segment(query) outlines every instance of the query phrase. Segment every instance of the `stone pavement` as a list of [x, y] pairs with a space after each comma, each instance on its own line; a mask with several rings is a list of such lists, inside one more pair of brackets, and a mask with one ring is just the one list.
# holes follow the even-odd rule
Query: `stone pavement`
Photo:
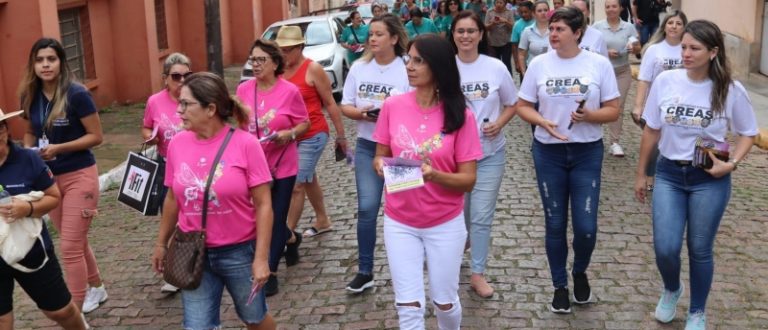
[[[583, 307], [577, 305], [571, 315], [555, 315], [546, 308], [553, 292], [544, 249], [543, 216], [530, 155], [530, 128], [517, 117], [507, 128], [507, 167], [499, 198], [487, 273], [497, 293], [490, 299], [480, 299], [469, 290], [469, 271], [466, 258], [462, 268], [460, 295], [464, 309], [463, 329], [551, 328], [676, 329], [683, 327], [689, 299], [688, 291], [680, 301], [677, 318], [670, 325], [661, 325], [654, 320], [652, 313], [661, 288], [661, 281], [654, 262], [649, 206], [634, 201], [632, 190], [640, 131], [624, 116], [625, 136], [623, 142], [628, 157], [612, 158], [606, 151], [600, 208], [598, 243], [588, 272], [597, 302]], [[353, 171], [342, 162], [334, 163], [330, 146], [323, 156], [319, 169], [320, 180], [325, 190], [327, 208], [334, 222], [335, 231], [305, 241], [301, 248], [302, 262], [292, 268], [280, 268], [281, 293], [266, 300], [281, 329], [377, 329], [398, 327], [392, 289], [380, 227], [375, 262], [376, 288], [361, 295], [349, 295], [343, 289], [356, 273], [356, 198]], [[707, 314], [712, 329], [768, 329], [768, 243], [765, 238], [768, 227], [768, 191], [767, 182], [768, 152], [754, 148], [749, 157], [734, 175], [733, 195], [720, 228], [715, 248], [716, 271]], [[87, 315], [90, 325], [100, 329], [141, 329], [180, 328], [182, 312], [179, 294], [168, 296], [159, 292], [161, 280], [151, 271], [149, 259], [158, 224], [157, 218], [142, 216], [115, 201], [116, 190], [102, 194], [101, 215], [93, 224], [90, 236], [110, 297], [99, 309]], [[45, 319], [21, 290], [16, 288], [16, 326], [20, 329], [52, 328], [53, 323]], [[228, 296], [221, 309], [224, 328], [241, 328]], [[312, 214], [309, 208], [300, 224], [300, 230], [308, 228]], [[428, 310], [428, 328], [437, 328], [430, 306]], [[687, 254], [684, 250], [683, 280], [688, 281]], [[352, 137], [354, 124], [347, 122]]]

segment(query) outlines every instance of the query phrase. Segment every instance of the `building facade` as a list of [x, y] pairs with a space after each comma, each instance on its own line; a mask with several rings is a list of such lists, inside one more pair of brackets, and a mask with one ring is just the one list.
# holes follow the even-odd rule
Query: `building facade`
[[[52, 37], [61, 40], [66, 49], [69, 64], [90, 91], [99, 107], [125, 103], [144, 102], [148, 96], [162, 88], [162, 63], [168, 55], [174, 52], [182, 52], [190, 57], [193, 71], [202, 71], [207, 69], [205, 2], [219, 3], [223, 65], [244, 62], [253, 41], [269, 24], [288, 17], [292, 0], [37, 0], [0, 0], [0, 46], [3, 50], [0, 60], [0, 107], [7, 112], [19, 109], [17, 89], [28, 59], [30, 46], [41, 37]], [[23, 134], [23, 124], [16, 120], [10, 124], [13, 136], [17, 138]]]

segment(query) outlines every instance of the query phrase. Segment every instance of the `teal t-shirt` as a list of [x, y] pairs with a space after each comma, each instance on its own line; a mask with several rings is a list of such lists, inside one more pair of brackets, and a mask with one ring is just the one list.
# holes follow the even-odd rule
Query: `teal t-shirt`
[[527, 27], [531, 26], [535, 23], [535, 19], [530, 19], [532, 20], [526, 21], [521, 18], [521, 19], [517, 20], [514, 25], [513, 28], [511, 36], [511, 42], [514, 43], [519, 43], [523, 30]]
[[421, 34], [428, 34], [430, 33], [435, 34], [439, 34], [439, 30], [431, 19], [427, 18], [422, 18], [422, 22], [420, 26], [415, 26], [412, 20], [405, 24], [405, 28], [408, 35], [411, 40]]
[[[357, 28], [353, 28], [352, 25], [349, 25], [343, 29], [341, 37], [341, 42], [351, 45], [364, 45], [368, 38], [368, 25], [362, 25]], [[347, 49], [347, 58], [350, 65], [353, 62], [361, 56], [363, 52], [362, 51], [356, 52]]]

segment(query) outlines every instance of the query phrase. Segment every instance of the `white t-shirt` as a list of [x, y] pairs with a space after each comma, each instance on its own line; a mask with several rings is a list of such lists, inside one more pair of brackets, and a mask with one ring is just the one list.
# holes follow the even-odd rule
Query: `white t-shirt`
[[607, 58], [609, 57], [607, 47], [601, 32], [591, 26], [587, 26], [585, 32], [585, 33], [579, 46], [581, 48], [604, 56]]
[[[607, 47], [601, 32], [591, 26], [587, 26], [583, 37], [579, 45], [579, 48], [602, 55], [607, 58], [609, 57]], [[557, 51], [550, 47], [549, 52], [553, 52]]]
[[648, 127], [661, 130], [660, 140], [658, 145], [661, 155], [672, 160], [693, 160], [695, 140], [700, 136], [722, 142], [726, 141], [726, 133], [730, 131], [741, 136], [754, 136], [758, 133], [758, 129], [754, 112], [748, 94], [742, 85], [736, 81], [730, 86], [727, 98], [721, 115], [711, 112], [710, 99], [713, 81], [697, 82], [691, 81], [687, 75], [687, 71], [683, 69], [676, 69], [663, 72], [655, 79], [646, 103], [643, 115]]
[[575, 142], [593, 142], [602, 138], [603, 132], [601, 124], [596, 123], [582, 122], [574, 124], [572, 129], [568, 129], [572, 112], [578, 108], [578, 102], [582, 100], [585, 94], [590, 91], [584, 108], [591, 110], [599, 109], [601, 103], [618, 98], [620, 95], [612, 65], [606, 57], [587, 51], [581, 51], [577, 56], [567, 59], [560, 58], [556, 52], [549, 52], [536, 57], [532, 60], [523, 80], [518, 97], [532, 103], [539, 102], [539, 111], [543, 117], [557, 124], [557, 131], [562, 134], [568, 136], [569, 141], [562, 141], [552, 136], [544, 129], [537, 126], [534, 135], [538, 141], [548, 144]]
[[[405, 64], [401, 57], [396, 57], [392, 62], [386, 65], [379, 65], [374, 58], [367, 62], [361, 60], [355, 61], [348, 74], [344, 86], [341, 105], [349, 105], [361, 109], [371, 104], [375, 108], [380, 108], [386, 98], [393, 95], [402, 94], [410, 90]], [[375, 129], [375, 123], [362, 120], [357, 120], [357, 127], [358, 137], [371, 141], [375, 141], [372, 136]]]
[[[482, 133], [481, 127], [485, 118], [492, 122], [497, 120], [504, 106], [513, 106], [517, 101], [517, 91], [511, 76], [504, 65], [500, 60], [482, 54], [473, 63], [464, 63], [456, 55], [456, 61], [461, 78], [461, 87], [469, 107], [474, 113], [478, 126], [478, 132]], [[504, 147], [505, 143], [504, 134], [500, 135], [488, 140], [494, 153]]]
[[681, 44], [674, 46], [672, 46], [665, 41], [667, 40], [662, 40], [661, 42], [651, 45], [646, 49], [641, 62], [638, 78], [639, 81], [653, 82], [656, 77], [662, 72], [668, 70], [682, 68], [682, 49]]

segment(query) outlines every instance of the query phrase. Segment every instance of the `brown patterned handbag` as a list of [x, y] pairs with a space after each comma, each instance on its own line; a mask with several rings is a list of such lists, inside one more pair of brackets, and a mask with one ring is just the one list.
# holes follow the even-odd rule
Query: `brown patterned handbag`
[[182, 232], [177, 226], [170, 241], [167, 253], [165, 257], [165, 264], [163, 273], [163, 277], [166, 282], [181, 289], [195, 289], [199, 286], [202, 279], [204, 267], [206, 226], [209, 192], [213, 176], [225, 148], [235, 129], [231, 127], [219, 149], [211, 168], [205, 188], [204, 193], [201, 231]]

